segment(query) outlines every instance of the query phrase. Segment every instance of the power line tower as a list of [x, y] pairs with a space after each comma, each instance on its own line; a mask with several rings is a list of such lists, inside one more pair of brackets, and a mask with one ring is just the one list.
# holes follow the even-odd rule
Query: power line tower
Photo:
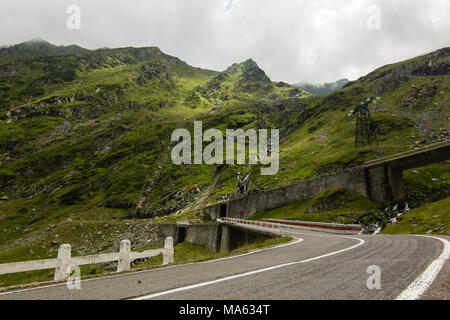
[[369, 107], [370, 103], [377, 104], [380, 99], [379, 97], [375, 98], [370, 97], [361, 102], [356, 108], [356, 109], [351, 111], [349, 115], [356, 114], [356, 120], [355, 143], [355, 148], [371, 145], [375, 142], [378, 146], [378, 139], [376, 133], [376, 123], [372, 120]]

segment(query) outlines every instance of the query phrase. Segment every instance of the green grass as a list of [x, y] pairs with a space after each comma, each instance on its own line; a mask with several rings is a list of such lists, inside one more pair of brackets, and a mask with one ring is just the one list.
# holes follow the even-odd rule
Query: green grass
[[360, 216], [366, 213], [369, 214], [380, 210], [380, 204], [370, 200], [365, 197], [342, 188], [334, 188], [326, 191], [308, 200], [300, 202], [296, 202], [265, 212], [256, 213], [249, 218], [253, 220], [260, 220], [266, 218], [306, 221], [338, 223], [348, 223], [346, 224], [356, 223]]
[[431, 234], [438, 235], [450, 235], [450, 197], [442, 200], [424, 205], [409, 212], [400, 217], [398, 223], [389, 226], [382, 231], [381, 234], [425, 234], [431, 231]]
[[408, 197], [408, 204], [414, 208], [418, 207], [424, 204], [434, 202], [446, 198], [450, 196], [450, 161], [448, 161], [404, 171], [403, 174]]

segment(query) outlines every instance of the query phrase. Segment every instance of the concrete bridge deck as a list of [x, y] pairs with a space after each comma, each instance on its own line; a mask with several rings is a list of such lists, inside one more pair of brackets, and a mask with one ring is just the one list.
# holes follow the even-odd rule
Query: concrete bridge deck
[[367, 169], [384, 166], [400, 168], [404, 170], [427, 165], [433, 163], [444, 161], [450, 159], [450, 140], [447, 141], [426, 146], [418, 150], [414, 150], [400, 153], [377, 159], [363, 163], [363, 167]]
[[403, 177], [403, 170], [415, 168], [448, 160], [450, 159], [450, 140], [427, 146], [422, 149], [396, 154], [364, 163], [363, 167], [365, 171], [367, 188], [367, 196], [375, 199], [380, 202], [401, 201], [406, 199], [406, 192]]

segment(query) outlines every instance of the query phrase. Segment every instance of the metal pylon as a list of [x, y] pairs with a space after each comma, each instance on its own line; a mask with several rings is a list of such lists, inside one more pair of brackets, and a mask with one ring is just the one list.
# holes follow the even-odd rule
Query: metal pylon
[[369, 107], [370, 103], [378, 104], [377, 103], [381, 98], [368, 98], [360, 103], [354, 111], [356, 115], [356, 121], [355, 144], [355, 148], [371, 145], [375, 142], [378, 146], [378, 141], [376, 133], [376, 123], [372, 120]]

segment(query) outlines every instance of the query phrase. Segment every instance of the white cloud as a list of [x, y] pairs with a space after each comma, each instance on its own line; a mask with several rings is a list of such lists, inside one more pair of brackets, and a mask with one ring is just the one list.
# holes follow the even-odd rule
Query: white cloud
[[[9, 30], [0, 34], [0, 44], [11, 44], [39, 37], [57, 44], [70, 44], [75, 43], [88, 48], [134, 46], [158, 46], [165, 52], [176, 56], [192, 65], [221, 70], [235, 62], [253, 58], [273, 80], [292, 82], [306, 81], [313, 82], [333, 81], [343, 77], [354, 78], [365, 74], [382, 65], [411, 57], [449, 45], [450, 21], [448, 0], [288, 0], [70, 0], [43, 0], [39, 1], [11, 0], [0, 0], [0, 30]], [[66, 26], [66, 8], [74, 3], [81, 8], [81, 30], [68, 30]], [[369, 6], [379, 6], [381, 14], [380, 29], [367, 29], [368, 10]]]

